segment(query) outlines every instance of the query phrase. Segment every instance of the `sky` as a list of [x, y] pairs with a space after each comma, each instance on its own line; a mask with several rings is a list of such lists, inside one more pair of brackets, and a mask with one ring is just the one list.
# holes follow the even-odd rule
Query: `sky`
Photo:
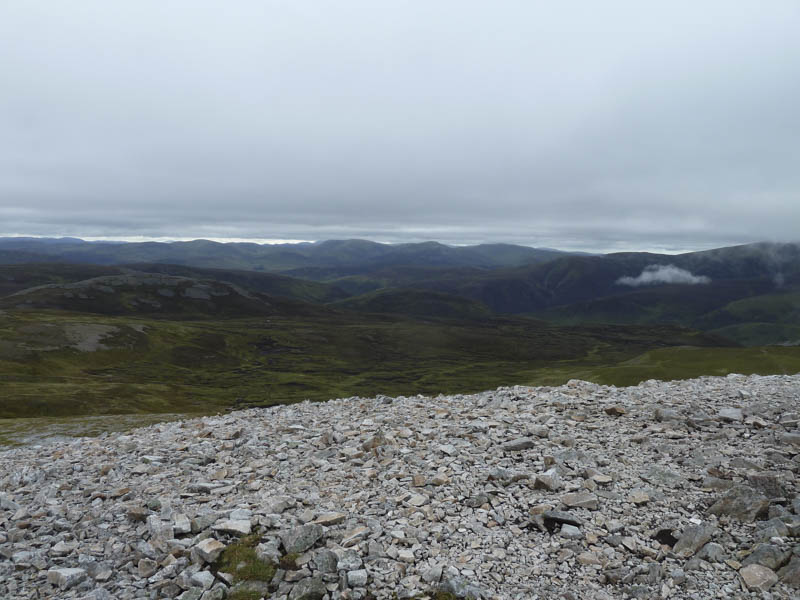
[[587, 251], [637, 250], [684, 251], [762, 240], [800, 240], [800, 3], [795, 0], [614, 1], [486, 1], [172, 0], [112, 2], [105, 0], [6, 0], [0, 3], [0, 234], [126, 239], [193, 239], [314, 240], [358, 237], [389, 242], [433, 240], [455, 244], [497, 241]]

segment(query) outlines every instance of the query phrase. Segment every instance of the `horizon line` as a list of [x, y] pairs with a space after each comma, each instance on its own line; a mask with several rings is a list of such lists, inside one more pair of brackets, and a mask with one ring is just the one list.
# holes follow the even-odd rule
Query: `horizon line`
[[628, 248], [623, 249], [606, 246], [575, 248], [546, 245], [538, 246], [523, 243], [499, 241], [485, 241], [474, 243], [462, 243], [444, 242], [433, 239], [413, 241], [391, 241], [361, 237], [339, 237], [319, 239], [277, 238], [209, 237], [124, 235], [120, 236], [83, 236], [65, 235], [59, 236], [36, 234], [2, 233], [0, 239], [77, 240], [88, 243], [162, 243], [167, 244], [206, 241], [222, 244], [288, 245], [313, 244], [329, 241], [344, 241], [355, 240], [387, 245], [416, 244], [432, 242], [451, 247], [466, 247], [484, 245], [508, 245], [575, 254], [609, 254], [625, 252], [636, 252], [675, 255], [721, 248], [766, 243], [799, 243], [797, 242], [777, 242], [773, 240], [763, 240], [748, 242], [724, 242], [719, 245], [710, 246], [706, 244], [679, 247], [654, 245], [639, 247], [635, 250]]

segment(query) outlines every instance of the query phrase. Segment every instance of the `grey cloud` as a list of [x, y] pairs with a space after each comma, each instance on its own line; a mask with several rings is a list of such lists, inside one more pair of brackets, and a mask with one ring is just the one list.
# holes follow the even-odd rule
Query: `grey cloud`
[[662, 284], [684, 284], [688, 285], [707, 284], [711, 282], [710, 278], [706, 276], [699, 276], [693, 275], [690, 271], [683, 269], [671, 264], [667, 265], [650, 265], [644, 268], [641, 274], [635, 277], [626, 276], [618, 279], [616, 283], [622, 285], [633, 287]]
[[3, 234], [280, 238], [373, 237], [388, 241], [431, 239], [459, 243], [499, 240], [589, 250], [660, 248], [682, 250], [768, 239], [795, 239], [800, 215], [800, 110], [800, 40], [800, 6], [793, 0], [651, 4], [618, 0], [596, 5], [509, 1], [501, 7], [454, 0], [385, 4], [356, 0], [340, 3], [244, 0], [226, 5], [202, 0], [56, 3], [35, 0], [0, 5], [0, 215]]

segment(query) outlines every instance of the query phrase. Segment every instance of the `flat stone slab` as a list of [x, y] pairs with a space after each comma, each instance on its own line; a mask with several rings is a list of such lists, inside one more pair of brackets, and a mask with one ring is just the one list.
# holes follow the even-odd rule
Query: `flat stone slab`
[[205, 562], [212, 563], [216, 561], [226, 546], [217, 540], [212, 538], [208, 538], [199, 542], [195, 547], [198, 554]]
[[518, 438], [502, 444], [502, 449], [506, 451], [520, 451], [536, 447], [537, 443], [533, 438], [524, 437], [526, 438]]
[[66, 590], [71, 588], [85, 580], [87, 576], [86, 570], [79, 568], [58, 568], [54, 569], [50, 569], [47, 574], [47, 582], [58, 587], [62, 590]]
[[214, 524], [211, 528], [215, 531], [232, 535], [240, 536], [249, 535], [252, 530], [251, 520], [224, 520]]
[[778, 577], [774, 571], [762, 565], [756, 564], [752, 564], [742, 568], [739, 573], [748, 589], [753, 589], [765, 592], [778, 582]]

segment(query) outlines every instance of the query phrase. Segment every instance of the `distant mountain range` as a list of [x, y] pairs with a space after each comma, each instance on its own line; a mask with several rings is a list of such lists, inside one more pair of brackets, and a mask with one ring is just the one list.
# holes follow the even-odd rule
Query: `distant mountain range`
[[5, 263], [41, 262], [46, 261], [110, 265], [134, 263], [162, 263], [224, 269], [244, 269], [276, 272], [301, 269], [360, 269], [399, 265], [451, 266], [470, 266], [484, 268], [521, 265], [549, 260], [567, 254], [556, 250], [541, 249], [505, 244], [488, 244], [473, 246], [453, 247], [434, 242], [389, 245], [363, 240], [334, 240], [311, 243], [284, 244], [224, 243], [202, 240], [183, 242], [88, 242], [74, 238], [0, 238], [0, 260]]
[[[500, 315], [523, 315], [563, 325], [596, 324], [673, 324], [713, 332], [745, 345], [800, 343], [800, 244], [761, 243], [676, 255], [631, 252], [602, 255], [583, 255], [504, 244], [453, 247], [433, 242], [390, 245], [361, 240], [336, 240], [314, 243], [267, 245], [205, 241], [162, 243], [95, 243], [76, 239], [0, 238], [0, 285], [0, 297], [40, 285], [61, 286], [92, 278], [135, 273], [146, 273], [208, 281], [222, 281], [253, 293], [338, 310], [478, 321]], [[51, 288], [28, 295], [28, 301], [55, 308], [61, 296]], [[2, 307], [21, 300], [19, 295], [0, 301]]]

